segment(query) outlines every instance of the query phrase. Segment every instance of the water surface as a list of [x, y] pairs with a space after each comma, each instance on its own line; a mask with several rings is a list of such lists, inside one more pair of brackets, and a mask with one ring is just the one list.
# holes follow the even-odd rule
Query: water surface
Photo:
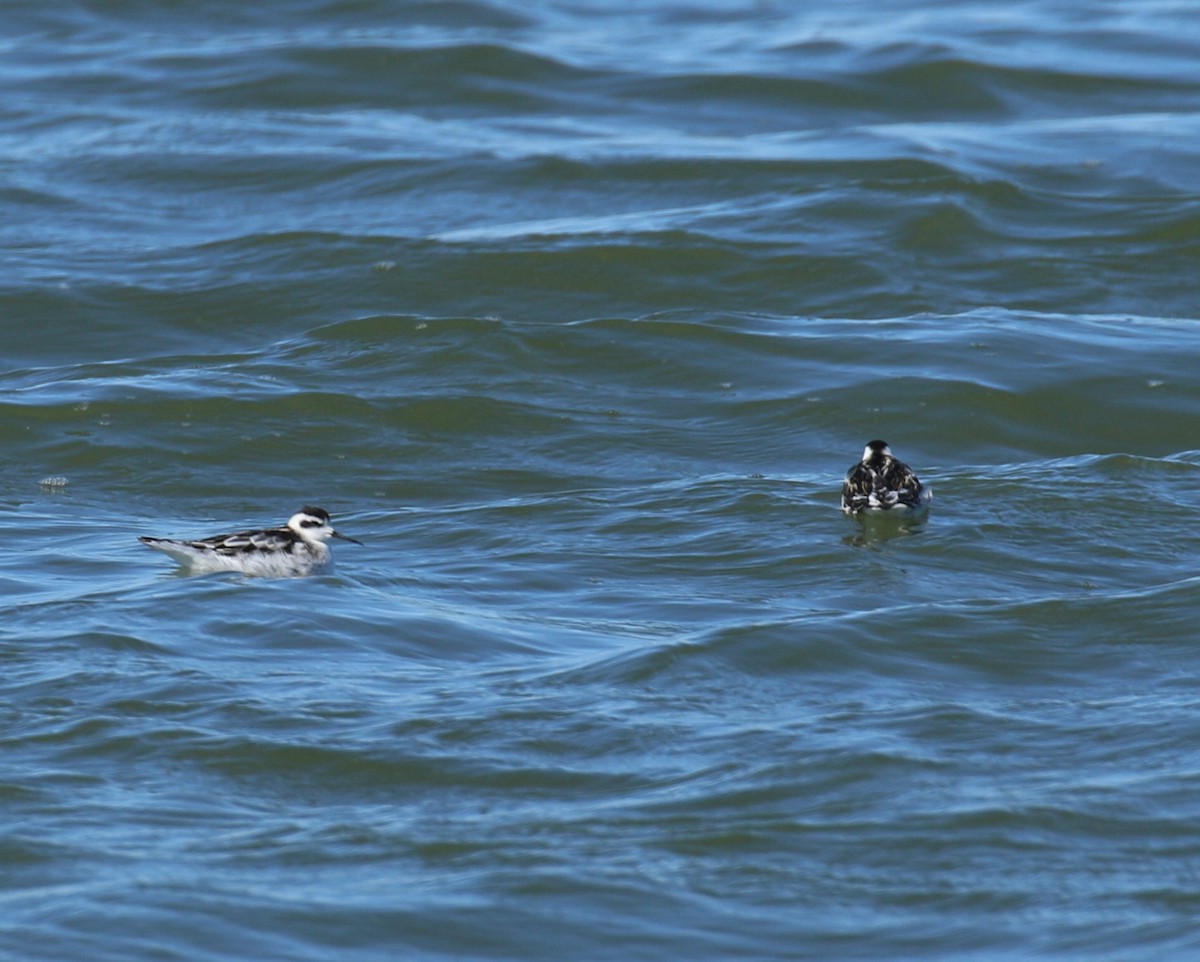
[[[862, 3], [810, 10], [783, 3], [350, 3], [288, 5], [11, 4], [0, 52], [0, 319], [0, 531], [0, 706], [4, 755], [0, 954], [25, 960], [744, 959], [1181, 959], [1197, 952], [1197, 522], [1200, 328], [1195, 315], [1200, 59], [1190, 4]], [[186, 576], [136, 542], [138, 534], [190, 537], [280, 523], [302, 504], [323, 505], [361, 546], [336, 544], [337, 573], [295, 581]], [[845, 519], [837, 509], [841, 475], [871, 438], [883, 436], [935, 491], [927, 518]]]

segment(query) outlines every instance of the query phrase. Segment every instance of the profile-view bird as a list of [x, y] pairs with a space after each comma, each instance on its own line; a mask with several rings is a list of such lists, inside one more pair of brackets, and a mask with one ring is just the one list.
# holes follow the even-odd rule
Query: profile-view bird
[[894, 457], [888, 444], [882, 440], [872, 440], [866, 445], [860, 462], [850, 468], [843, 483], [841, 503], [842, 510], [848, 514], [855, 514], [865, 510], [916, 509], [923, 507], [931, 500], [932, 494], [908, 466]]
[[332, 551], [326, 542], [332, 537], [362, 545], [360, 541], [340, 534], [332, 526], [329, 513], [320, 507], [305, 506], [281, 527], [214, 536], [196, 540], [178, 540], [150, 537], [138, 537], [143, 544], [165, 553], [196, 572], [235, 571], [257, 576], [288, 577], [331, 572], [333, 567]]

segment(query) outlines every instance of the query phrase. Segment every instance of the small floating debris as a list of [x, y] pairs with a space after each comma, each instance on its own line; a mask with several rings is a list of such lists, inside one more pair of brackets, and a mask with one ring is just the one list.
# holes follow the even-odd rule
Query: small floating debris
[[64, 476], [49, 476], [41, 479], [38, 483], [43, 490], [51, 491], [64, 489], [68, 486], [69, 482], [68, 478]]

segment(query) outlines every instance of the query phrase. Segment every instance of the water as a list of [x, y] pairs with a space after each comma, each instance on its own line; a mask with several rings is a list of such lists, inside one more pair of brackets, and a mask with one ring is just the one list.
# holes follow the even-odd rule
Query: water
[[[1194, 298], [1200, 206], [1200, 42], [1191, 5], [1175, 2], [886, 3], [310, 3], [286, 5], [9, 4], [0, 49], [0, 319], [1, 712], [0, 954], [18, 960], [1057, 959], [1189, 958], [1200, 949], [1196, 653], [1200, 334]], [[194, 536], [279, 523], [304, 503], [322, 505], [363, 547], [336, 543], [337, 573], [298, 581], [183, 576], [136, 535]], [[935, 490], [927, 519], [846, 519], [836, 510], [841, 476], [871, 437], [885, 437]]]

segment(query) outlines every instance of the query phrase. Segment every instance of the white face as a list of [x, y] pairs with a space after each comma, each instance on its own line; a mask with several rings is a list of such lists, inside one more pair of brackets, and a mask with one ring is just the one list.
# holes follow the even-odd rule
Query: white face
[[328, 522], [304, 512], [298, 512], [289, 519], [287, 526], [305, 539], [316, 541], [326, 541], [334, 535], [334, 528]]
[[[873, 457], [875, 453], [869, 445], [864, 448], [862, 460], [864, 461], [868, 461]], [[881, 455], [889, 458], [893, 456], [889, 446], [885, 445], [880, 452]]]

